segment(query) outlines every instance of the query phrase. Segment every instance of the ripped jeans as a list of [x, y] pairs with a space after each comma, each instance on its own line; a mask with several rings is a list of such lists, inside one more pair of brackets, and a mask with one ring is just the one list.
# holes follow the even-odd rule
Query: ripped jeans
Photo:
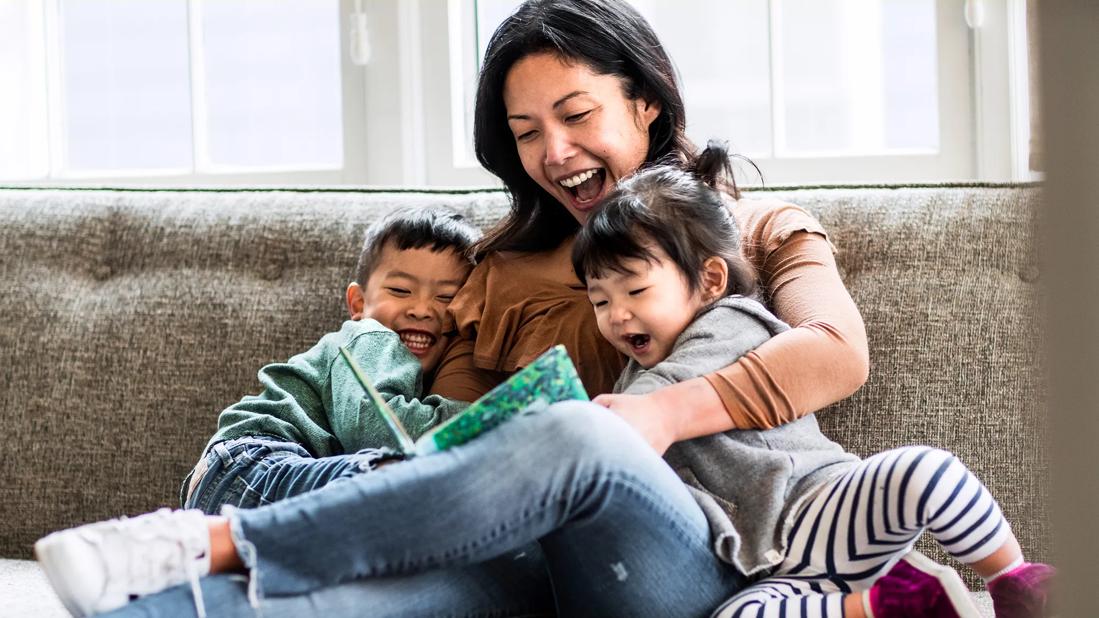
[[[706, 616], [746, 584], [743, 577], [713, 554], [708, 522], [681, 480], [621, 418], [594, 403], [566, 402], [517, 418], [458, 448], [398, 463], [260, 508], [231, 510], [229, 518], [237, 549], [252, 579], [221, 575], [202, 578], [201, 587], [210, 616], [282, 616], [364, 614], [375, 616]], [[178, 616], [195, 614], [190, 588], [184, 585], [137, 600], [110, 616]], [[249, 603], [248, 587], [254, 586], [258, 604]]]
[[228, 505], [240, 508], [255, 508], [318, 489], [332, 482], [348, 479], [371, 470], [380, 462], [400, 458], [388, 449], [367, 449], [351, 454], [314, 458], [300, 444], [264, 437], [244, 437], [215, 444], [186, 478], [181, 489], [181, 504], [186, 508], [195, 508], [212, 515], [220, 514], [222, 507]]

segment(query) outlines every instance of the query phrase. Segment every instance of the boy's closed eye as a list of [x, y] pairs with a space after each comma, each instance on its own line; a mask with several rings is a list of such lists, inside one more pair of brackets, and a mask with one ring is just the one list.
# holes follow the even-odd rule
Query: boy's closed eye
[[403, 288], [388, 286], [387, 285], [384, 289], [388, 292], [396, 296], [402, 297], [407, 296], [411, 293], [410, 290]]
[[630, 296], [637, 296], [650, 288], [647, 285], [646, 287], [630, 290], [629, 293]]

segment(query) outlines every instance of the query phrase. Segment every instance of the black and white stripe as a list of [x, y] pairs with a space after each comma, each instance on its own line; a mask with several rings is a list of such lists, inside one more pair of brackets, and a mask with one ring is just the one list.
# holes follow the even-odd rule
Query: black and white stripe
[[798, 509], [788, 539], [786, 558], [769, 577], [744, 590], [715, 612], [715, 618], [842, 616], [842, 600], [846, 593], [868, 589], [876, 579], [890, 570], [926, 529], [950, 554], [967, 565], [987, 557], [1003, 544], [1011, 531], [998, 505], [983, 484], [951, 453], [928, 447], [905, 447], [881, 453], [865, 460], [819, 490]]

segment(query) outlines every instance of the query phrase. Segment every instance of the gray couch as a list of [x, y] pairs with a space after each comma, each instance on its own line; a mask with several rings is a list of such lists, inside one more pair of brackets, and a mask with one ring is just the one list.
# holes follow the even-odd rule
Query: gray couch
[[[484, 226], [498, 219], [505, 207], [504, 195], [495, 191], [319, 190], [56, 190], [0, 188], [0, 410], [5, 444], [0, 508], [0, 615], [62, 615], [30, 557], [33, 540], [54, 529], [176, 504], [179, 484], [214, 429], [219, 409], [256, 389], [258, 367], [304, 349], [343, 320], [342, 292], [352, 270], [362, 231], [377, 216], [398, 206], [446, 204], [464, 212]], [[981, 477], [1001, 502], [1029, 558], [1049, 559], [1044, 433], [1035, 296], [1038, 274], [1032, 221], [1041, 204], [1037, 186], [956, 185], [950, 186], [791, 188], [761, 191], [805, 206], [822, 220], [836, 244], [841, 272], [865, 319], [871, 348], [871, 376], [859, 393], [819, 414], [827, 433], [862, 455], [903, 444], [924, 443], [951, 449]]]

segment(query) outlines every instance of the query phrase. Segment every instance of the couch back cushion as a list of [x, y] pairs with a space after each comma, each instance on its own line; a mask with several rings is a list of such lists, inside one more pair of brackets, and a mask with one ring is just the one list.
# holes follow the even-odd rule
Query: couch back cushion
[[[179, 484], [197, 458], [223, 407], [258, 391], [257, 368], [304, 350], [344, 320], [343, 289], [350, 280], [365, 227], [380, 215], [404, 206], [448, 205], [487, 227], [507, 210], [501, 192], [353, 191], [186, 191], [0, 190], [0, 271], [6, 292], [0, 296], [0, 411], [6, 444], [0, 500], [0, 557], [28, 557], [34, 540], [51, 529], [177, 504]], [[825, 431], [857, 453], [866, 454], [902, 444], [928, 443], [955, 451], [1000, 498], [1025, 548], [1040, 559], [1046, 551], [1043, 435], [1038, 390], [1039, 357], [1033, 294], [1036, 276], [1031, 220], [1039, 199], [1037, 188], [1008, 186], [781, 190], [772, 193], [808, 208], [822, 220], [837, 248], [841, 272], [865, 319], [871, 348], [871, 378], [855, 396], [819, 414]]]

